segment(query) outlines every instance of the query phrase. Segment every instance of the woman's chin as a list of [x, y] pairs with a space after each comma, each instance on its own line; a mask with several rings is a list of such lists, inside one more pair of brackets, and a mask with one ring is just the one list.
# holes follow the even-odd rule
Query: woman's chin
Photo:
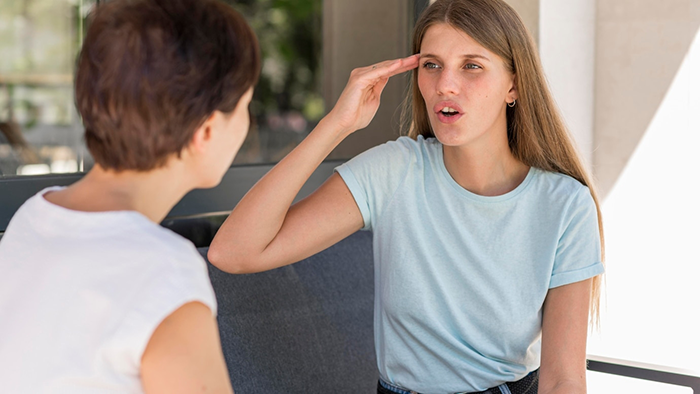
[[469, 140], [468, 136], [466, 131], [453, 129], [451, 130], [446, 130], [442, 128], [438, 127], [433, 129], [435, 137], [442, 145], [447, 146], [461, 146], [467, 144]]

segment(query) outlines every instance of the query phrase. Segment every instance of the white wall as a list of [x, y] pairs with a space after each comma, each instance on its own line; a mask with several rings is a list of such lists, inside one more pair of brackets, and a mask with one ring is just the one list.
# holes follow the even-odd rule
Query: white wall
[[[603, 214], [606, 239], [607, 267], [601, 331], [589, 336], [588, 353], [640, 362], [668, 366], [700, 373], [700, 319], [696, 316], [700, 306], [700, 161], [700, 24], [700, 0], [541, 0], [537, 3], [525, 0], [509, 0], [517, 11], [539, 9], [538, 32], [541, 57], [554, 95], [583, 152], [591, 161], [603, 200]], [[644, 383], [634, 390], [626, 386], [623, 392], [656, 393], [677, 392]], [[613, 381], [591, 379], [591, 392], [607, 392]]]
[[700, 0], [670, 0], [663, 2], [639, 0], [634, 2], [619, 2], [603, 18], [599, 34], [599, 69], [606, 70], [597, 83], [607, 82], [604, 95], [599, 95], [597, 120], [600, 150], [596, 152], [600, 174], [611, 182], [603, 207], [607, 248], [607, 307], [604, 311], [602, 331], [590, 337], [589, 352], [607, 356], [686, 369], [700, 374], [700, 320], [697, 313], [700, 308], [700, 250], [697, 245], [700, 239], [700, 119], [697, 115], [700, 105]]
[[554, 97], [586, 163], [590, 167], [593, 161], [594, 85], [595, 55], [595, 0], [540, 0], [539, 9], [539, 46], [542, 63]]
[[612, 189], [649, 126], [679, 69], [700, 24], [700, 0], [597, 0], [595, 93], [595, 134], [594, 167], [601, 191], [604, 196]]

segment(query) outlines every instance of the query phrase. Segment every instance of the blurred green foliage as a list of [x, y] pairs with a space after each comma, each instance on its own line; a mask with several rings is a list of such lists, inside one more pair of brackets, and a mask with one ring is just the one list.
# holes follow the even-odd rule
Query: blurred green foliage
[[302, 113], [307, 120], [314, 122], [320, 119], [324, 113], [323, 99], [321, 94], [322, 0], [224, 0], [244, 15], [257, 35], [263, 56], [263, 65], [261, 77], [256, 89], [254, 100], [251, 106], [251, 112], [258, 120], [264, 115], [294, 111]]

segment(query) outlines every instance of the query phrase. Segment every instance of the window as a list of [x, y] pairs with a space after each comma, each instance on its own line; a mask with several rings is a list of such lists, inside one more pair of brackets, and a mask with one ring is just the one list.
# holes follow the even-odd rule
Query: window
[[[408, 55], [410, 31], [417, 14], [427, 5], [427, 0], [389, 0], [381, 2], [362, 0], [350, 2], [335, 0], [223, 0], [244, 14], [258, 36], [263, 56], [263, 70], [251, 107], [254, 123], [243, 147], [221, 185], [215, 189], [194, 191], [172, 210], [168, 218], [198, 215], [229, 211], [255, 181], [305, 137], [338, 98], [353, 68], [384, 60]], [[16, 210], [31, 195], [50, 185], [66, 185], [75, 181], [93, 165], [82, 139], [83, 128], [73, 105], [73, 66], [85, 29], [85, 15], [101, 0], [7, 0], [0, 4], [0, 171], [0, 235]], [[393, 79], [385, 89], [380, 110], [370, 126], [350, 137], [329, 157], [337, 161], [324, 163], [301, 193], [307, 194], [323, 182], [339, 162], [373, 146], [399, 136], [397, 109], [405, 96], [407, 77]]]
[[79, 164], [86, 150], [82, 149], [80, 123], [73, 105], [72, 81], [73, 65], [83, 34], [84, 17], [94, 2], [82, 0], [73, 1], [37, 0], [13, 0], [0, 3], [0, 176], [75, 172], [81, 169]]
[[250, 109], [254, 122], [244, 145], [234, 163], [266, 163], [279, 161], [310, 132], [325, 113], [321, 87], [322, 81], [322, 0], [275, 1], [267, 0], [228, 1], [231, 5], [244, 15], [257, 34], [263, 58], [262, 72]]
[[[93, 163], [83, 145], [81, 121], [74, 108], [73, 89], [73, 66], [85, 29], [85, 17], [96, 1], [12, 0], [0, 5], [0, 121], [0, 176], [30, 175], [79, 172], [90, 168]], [[244, 14], [257, 33], [264, 58], [264, 65], [251, 110], [254, 121], [248, 138], [235, 163], [276, 162], [301, 141], [325, 113], [321, 87], [321, 46], [322, 0], [302, 0], [291, 2], [265, 0], [229, 1], [232, 6]]]

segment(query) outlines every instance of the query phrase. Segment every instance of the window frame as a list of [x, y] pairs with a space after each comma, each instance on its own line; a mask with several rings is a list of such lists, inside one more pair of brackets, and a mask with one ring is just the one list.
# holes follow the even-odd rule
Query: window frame
[[[219, 185], [210, 189], [197, 189], [190, 192], [172, 208], [164, 221], [172, 222], [177, 220], [215, 215], [227, 215], [252, 186], [275, 165], [273, 164], [234, 165], [227, 171]], [[67, 186], [77, 181], [83, 177], [85, 173], [64, 174], [29, 176], [20, 176], [0, 179], [0, 240], [4, 233], [13, 215], [26, 200], [43, 189], [52, 186]], [[315, 190], [333, 173], [333, 169], [344, 162], [344, 160], [327, 160], [320, 165], [302, 188], [298, 196], [297, 200], [305, 197]]]

